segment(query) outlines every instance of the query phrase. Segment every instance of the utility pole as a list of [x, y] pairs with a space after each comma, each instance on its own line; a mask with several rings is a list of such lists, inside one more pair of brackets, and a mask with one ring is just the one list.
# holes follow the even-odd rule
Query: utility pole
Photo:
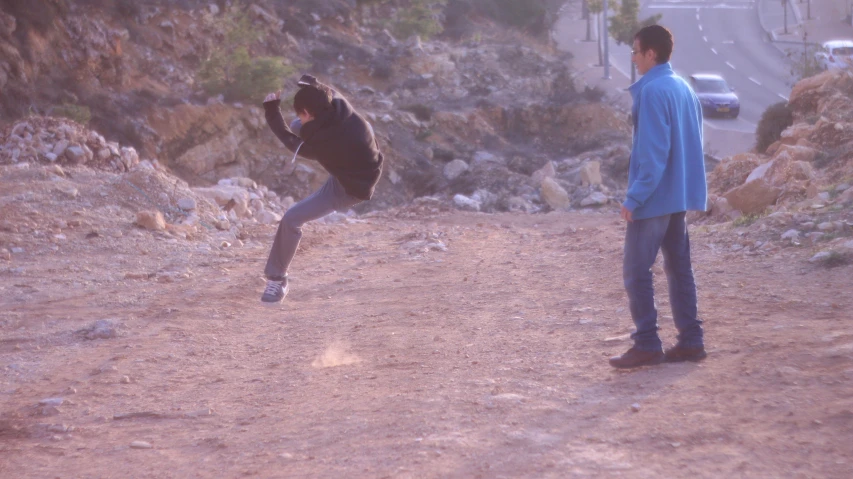
[[609, 49], [608, 8], [608, 0], [603, 0], [603, 26], [604, 48], [604, 57], [603, 61], [604, 67], [604, 79], [610, 79]]

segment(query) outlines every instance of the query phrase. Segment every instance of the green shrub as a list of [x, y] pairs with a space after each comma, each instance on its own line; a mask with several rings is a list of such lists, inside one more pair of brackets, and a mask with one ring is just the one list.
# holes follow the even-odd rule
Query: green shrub
[[439, 20], [436, 12], [431, 8], [431, 4], [444, 4], [447, 0], [438, 0], [434, 1], [424, 0], [410, 0], [408, 6], [400, 9], [393, 23], [392, 29], [399, 38], [404, 39], [417, 35], [423, 38], [428, 38], [442, 32], [443, 28]]
[[64, 103], [53, 108], [52, 115], [58, 117], [62, 117], [70, 119], [82, 125], [87, 125], [91, 118], [91, 112], [88, 106], [71, 103]]
[[226, 39], [222, 48], [211, 52], [210, 56], [201, 63], [197, 75], [200, 85], [210, 95], [222, 94], [227, 101], [247, 100], [252, 101], [260, 101], [265, 93], [280, 89], [284, 78], [293, 74], [295, 69], [284, 64], [283, 58], [266, 56], [253, 57], [249, 48], [255, 43], [263, 39], [263, 34], [253, 27], [249, 18], [245, 14], [220, 20]]
[[496, 8], [496, 18], [503, 23], [518, 28], [526, 28], [540, 21], [545, 14], [546, 8], [542, 2], [527, 0], [491, 0]]
[[823, 259], [820, 263], [820, 265], [826, 268], [833, 268], [847, 265], [851, 263], [851, 259], [849, 255], [835, 251], [831, 251], [829, 255]]
[[410, 112], [414, 114], [417, 119], [423, 121], [427, 121], [431, 120], [433, 112], [434, 112], [433, 108], [423, 104], [414, 104], [407, 106], [401, 107], [401, 110]]
[[773, 143], [781, 138], [781, 134], [785, 129], [793, 124], [793, 112], [786, 102], [779, 102], [768, 107], [762, 115], [757, 126], [756, 133], [756, 145], [755, 147], [758, 152], [763, 152]]
[[758, 213], [743, 215], [735, 219], [731, 224], [736, 227], [747, 226], [751, 225], [764, 216], [765, 214], [763, 211], [762, 213]]
[[433, 134], [432, 130], [428, 129], [424, 129], [424, 130], [418, 132], [415, 136], [416, 140], [421, 141], [425, 141]]

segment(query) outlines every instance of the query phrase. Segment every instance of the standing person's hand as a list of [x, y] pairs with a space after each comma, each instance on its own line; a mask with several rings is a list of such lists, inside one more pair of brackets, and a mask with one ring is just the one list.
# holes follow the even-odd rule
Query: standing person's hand
[[283, 91], [279, 90], [273, 93], [269, 93], [266, 97], [264, 101], [264, 103], [281, 99], [281, 94], [282, 92]]
[[623, 205], [621, 208], [620, 217], [628, 222], [632, 222], [633, 220], [632, 216], [632, 212], [629, 210]]

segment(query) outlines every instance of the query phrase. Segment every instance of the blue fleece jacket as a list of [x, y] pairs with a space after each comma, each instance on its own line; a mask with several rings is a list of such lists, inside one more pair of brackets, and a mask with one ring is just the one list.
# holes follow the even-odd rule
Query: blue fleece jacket
[[644, 219], [689, 210], [705, 211], [707, 206], [707, 188], [704, 163], [702, 121], [702, 110], [699, 100], [688, 84], [680, 77], [674, 73], [669, 62], [652, 67], [642, 78], [629, 87], [633, 100], [632, 118], [634, 123], [632, 149], [630, 158], [627, 197], [623, 205], [632, 212], [633, 219]]

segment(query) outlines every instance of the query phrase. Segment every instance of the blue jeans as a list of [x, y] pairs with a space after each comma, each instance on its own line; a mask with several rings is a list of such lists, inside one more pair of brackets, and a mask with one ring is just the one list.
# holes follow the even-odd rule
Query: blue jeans
[[689, 238], [685, 220], [686, 212], [672, 214], [628, 222], [624, 251], [623, 278], [629, 301], [629, 307], [636, 329], [632, 336], [635, 348], [642, 350], [661, 351], [662, 345], [658, 333], [657, 310], [655, 304], [652, 268], [659, 250], [662, 250], [669, 289], [669, 296], [675, 325], [678, 331], [678, 345], [685, 347], [704, 347], [702, 321], [697, 318], [697, 297], [695, 281], [691, 264]]

